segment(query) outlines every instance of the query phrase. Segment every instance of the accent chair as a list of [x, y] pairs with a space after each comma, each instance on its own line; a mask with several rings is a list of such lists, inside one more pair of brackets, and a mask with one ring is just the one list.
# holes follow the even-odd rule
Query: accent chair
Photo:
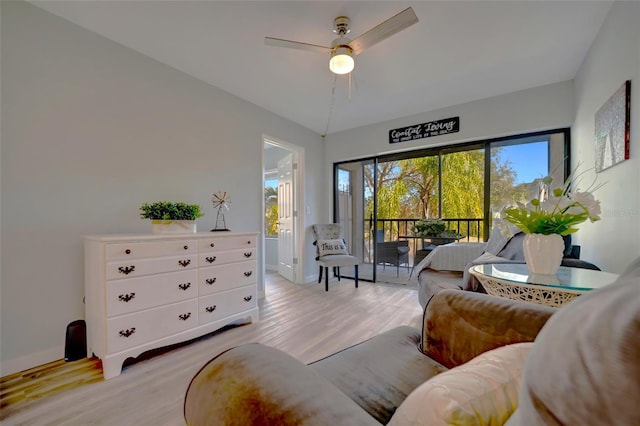
[[314, 245], [316, 246], [316, 261], [319, 266], [319, 274], [318, 283], [322, 282], [323, 270], [324, 267], [325, 283], [325, 291], [328, 291], [329, 271], [329, 267], [333, 268], [335, 277], [336, 276], [340, 282], [340, 267], [354, 266], [354, 273], [355, 287], [358, 288], [358, 266], [359, 262], [358, 258], [349, 253], [346, 242], [342, 235], [342, 226], [338, 223], [330, 224], [316, 224], [312, 225], [313, 232], [315, 237]]

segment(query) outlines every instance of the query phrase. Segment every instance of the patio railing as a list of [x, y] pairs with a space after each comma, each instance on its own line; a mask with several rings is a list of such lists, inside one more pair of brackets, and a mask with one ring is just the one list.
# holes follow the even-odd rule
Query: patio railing
[[[366, 232], [364, 236], [365, 252], [365, 262], [372, 261], [367, 254], [373, 254], [373, 249], [374, 233], [376, 233], [378, 242], [399, 240], [406, 236], [413, 235], [412, 231], [413, 227], [420, 219], [377, 219], [376, 224], [367, 219], [364, 222]], [[459, 240], [461, 242], [480, 242], [484, 241], [483, 228], [483, 218], [443, 218], [447, 230], [452, 231], [464, 237]]]

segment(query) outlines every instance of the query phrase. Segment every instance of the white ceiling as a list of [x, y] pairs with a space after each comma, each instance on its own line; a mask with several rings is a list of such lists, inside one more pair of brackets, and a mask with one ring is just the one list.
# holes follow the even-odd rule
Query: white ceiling
[[[335, 132], [537, 86], [568, 80], [574, 77], [610, 8], [612, 2], [592, 1], [425, 1], [418, 2], [382, 1], [149, 1], [49, 1], [30, 1], [61, 17], [322, 134]], [[342, 14], [351, 18], [352, 39], [409, 6], [413, 8], [419, 19], [418, 23], [370, 48], [357, 57], [351, 101], [348, 100], [347, 76], [338, 76], [333, 99], [334, 76], [328, 69], [328, 56], [298, 50], [266, 46], [263, 37], [268, 36], [328, 46], [335, 37], [331, 30], [334, 18]]]

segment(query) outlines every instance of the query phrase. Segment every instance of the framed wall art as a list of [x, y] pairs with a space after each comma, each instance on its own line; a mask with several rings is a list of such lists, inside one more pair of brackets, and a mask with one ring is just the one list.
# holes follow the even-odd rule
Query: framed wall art
[[623, 161], [629, 158], [630, 134], [630, 111], [631, 81], [628, 80], [617, 90], [595, 114], [595, 167], [597, 173]]

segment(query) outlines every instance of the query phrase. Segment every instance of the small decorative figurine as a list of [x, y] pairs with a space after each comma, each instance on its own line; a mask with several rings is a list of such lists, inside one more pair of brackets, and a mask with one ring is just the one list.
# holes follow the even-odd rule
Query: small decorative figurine
[[230, 198], [226, 191], [218, 191], [213, 194], [212, 201], [213, 207], [217, 209], [216, 221], [215, 228], [211, 230], [211, 232], [218, 231], [230, 231], [226, 226], [224, 214], [224, 210], [229, 210]]

